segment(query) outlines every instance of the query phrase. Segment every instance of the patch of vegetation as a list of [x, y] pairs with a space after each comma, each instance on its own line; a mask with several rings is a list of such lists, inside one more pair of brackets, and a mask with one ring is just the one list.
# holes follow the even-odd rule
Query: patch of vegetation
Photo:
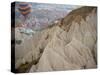
[[19, 45], [22, 43], [22, 40], [15, 40], [15, 43]]
[[36, 59], [38, 60], [34, 60], [31, 62], [26, 62], [25, 64], [21, 64], [15, 71], [17, 73], [25, 73], [29, 72], [30, 68], [31, 70], [32, 65], [36, 65], [38, 62], [40, 58]]

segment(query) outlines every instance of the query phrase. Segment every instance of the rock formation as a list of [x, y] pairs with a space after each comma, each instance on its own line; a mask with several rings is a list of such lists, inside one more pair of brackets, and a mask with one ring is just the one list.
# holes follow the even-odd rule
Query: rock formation
[[95, 7], [91, 7], [85, 6], [87, 7], [82, 7], [74, 10], [61, 20], [59, 22], [52, 26], [45, 29], [38, 33], [33, 35], [34, 37], [31, 38], [31, 39], [26, 36], [28, 35], [23, 35], [23, 36], [17, 33], [19, 33], [20, 32], [15, 33], [17, 34], [16, 39], [17, 39], [17, 35], [18, 37], [19, 40], [19, 36], [20, 36], [23, 41], [22, 42], [20, 45], [16, 45], [16, 66], [17, 71], [18, 69], [21, 70], [20, 67], [21, 64], [25, 64], [26, 62], [31, 65], [29, 69], [29, 65], [26, 69], [25, 72], [31, 72], [53, 71], [68, 70], [85, 69], [96, 68], [97, 66], [97, 8]]

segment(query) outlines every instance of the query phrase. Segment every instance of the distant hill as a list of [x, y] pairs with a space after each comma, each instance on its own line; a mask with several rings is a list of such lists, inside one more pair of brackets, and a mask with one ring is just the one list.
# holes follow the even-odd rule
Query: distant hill
[[[62, 18], [68, 14], [69, 12], [66, 11], [68, 10], [56, 10], [42, 9], [33, 9], [33, 11], [28, 15], [30, 15], [30, 19], [27, 19], [31, 21], [30, 22], [34, 21], [33, 22], [35, 21], [37, 23], [35, 25], [33, 24], [33, 30], [35, 27], [34, 26], [38, 26], [38, 29], [46, 28], [49, 24], [51, 24], [56, 20], [60, 18]], [[21, 17], [19, 16], [22, 16], [18, 11], [16, 7], [15, 19], [16, 17], [16, 25], [18, 25], [22, 23], [23, 23], [23, 21]]]

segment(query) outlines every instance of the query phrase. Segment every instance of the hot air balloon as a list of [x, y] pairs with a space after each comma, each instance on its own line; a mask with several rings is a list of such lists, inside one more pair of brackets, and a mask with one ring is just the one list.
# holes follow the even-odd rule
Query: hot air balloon
[[21, 2], [20, 4], [19, 2], [19, 6], [18, 9], [21, 14], [26, 18], [27, 17], [30, 12], [31, 14], [32, 9], [31, 11], [31, 5], [30, 4], [25, 2]]

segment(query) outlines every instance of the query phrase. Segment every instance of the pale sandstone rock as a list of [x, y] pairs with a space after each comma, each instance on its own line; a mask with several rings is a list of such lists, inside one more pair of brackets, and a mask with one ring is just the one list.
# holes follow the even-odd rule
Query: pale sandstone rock
[[[97, 51], [96, 47], [97, 39], [96, 41], [97, 35], [96, 29], [97, 21], [96, 23], [97, 19], [96, 13], [92, 12], [90, 13], [86, 16], [86, 20], [82, 19], [81, 19], [80, 23], [74, 22], [74, 20], [72, 21], [72, 25], [70, 27], [69, 31], [67, 32], [60, 28], [61, 27], [55, 26], [49, 30], [52, 30], [48, 32], [47, 33], [48, 33], [52, 31], [53, 30], [54, 31], [50, 34], [53, 34], [51, 39], [52, 40], [47, 43], [46, 42], [46, 46], [42, 55], [39, 61], [38, 65], [38, 69], [35, 71], [46, 71], [63, 70], [79, 69], [88, 68], [95, 68], [97, 67], [94, 57], [94, 55], [96, 59], [96, 51]], [[44, 32], [46, 33], [46, 31]]]
[[[83, 69], [96, 68], [97, 66], [97, 15], [95, 11], [93, 10], [89, 13], [84, 13], [86, 17], [85, 18], [85, 19], [81, 16], [85, 16], [83, 15], [79, 14], [81, 15], [73, 19], [73, 17], [71, 23], [66, 23], [67, 17], [64, 18], [64, 25], [61, 27], [58, 25], [53, 26], [49, 28], [43, 30], [39, 33], [35, 35], [34, 36], [34, 37], [29, 38], [25, 35], [21, 36], [18, 32], [18, 37], [19, 35], [21, 37], [17, 39], [22, 39], [24, 40], [22, 44], [20, 45], [16, 45], [16, 67], [23, 63], [27, 62], [31, 62], [32, 61], [37, 60], [38, 62], [32, 66], [29, 72], [46, 71], [50, 71], [67, 70]], [[27, 38], [22, 38], [23, 36], [26, 37]], [[72, 16], [74, 14], [74, 10], [73, 12]], [[65, 24], [69, 24], [68, 26]], [[81, 20], [78, 20], [79, 19]]]

